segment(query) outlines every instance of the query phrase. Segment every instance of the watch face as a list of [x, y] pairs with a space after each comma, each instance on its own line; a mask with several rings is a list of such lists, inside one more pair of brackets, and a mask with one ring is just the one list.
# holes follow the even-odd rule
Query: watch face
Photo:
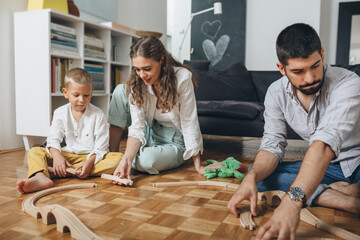
[[298, 201], [302, 200], [305, 196], [305, 194], [301, 188], [297, 187], [292, 187], [290, 190], [290, 197], [295, 200]]

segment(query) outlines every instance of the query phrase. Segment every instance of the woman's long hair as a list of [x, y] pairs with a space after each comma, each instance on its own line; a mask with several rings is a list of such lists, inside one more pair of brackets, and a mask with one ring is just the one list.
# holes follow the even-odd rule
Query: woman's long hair
[[[177, 99], [177, 81], [175, 72], [173, 67], [184, 67], [191, 71], [191, 70], [176, 60], [168, 53], [160, 40], [153, 36], [146, 36], [139, 39], [132, 44], [130, 52], [130, 59], [139, 56], [146, 58], [150, 58], [160, 63], [162, 57], [164, 57], [159, 78], [158, 106], [162, 111], [163, 113], [171, 110], [175, 106]], [[142, 107], [144, 103], [144, 90], [146, 86], [144, 82], [137, 74], [135, 69], [132, 69], [130, 78], [126, 82], [126, 92], [127, 96], [130, 96], [130, 102], [137, 105], [138, 109]], [[197, 84], [194, 78], [194, 74], [193, 73], [192, 81], [196, 89]]]

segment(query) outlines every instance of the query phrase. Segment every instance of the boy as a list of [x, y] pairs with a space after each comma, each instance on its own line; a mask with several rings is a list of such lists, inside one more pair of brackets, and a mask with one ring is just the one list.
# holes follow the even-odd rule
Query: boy
[[[29, 170], [27, 179], [17, 181], [17, 188], [21, 194], [49, 188], [55, 186], [50, 177], [63, 177], [67, 176], [66, 168], [75, 168], [77, 177], [81, 178], [85, 178], [89, 176], [98, 176], [102, 173], [112, 174], [117, 166], [123, 154], [121, 153], [108, 153], [109, 137], [109, 130], [106, 118], [102, 110], [90, 103], [93, 91], [91, 75], [83, 69], [79, 68], [74, 68], [67, 73], [65, 77], [65, 88], [63, 88], [64, 97], [69, 100], [69, 103], [56, 109], [54, 113], [46, 148], [36, 147], [32, 148], [28, 153], [27, 158]], [[66, 146], [61, 148], [60, 144], [65, 140]], [[48, 162], [52, 163], [52, 167], [48, 166]]]

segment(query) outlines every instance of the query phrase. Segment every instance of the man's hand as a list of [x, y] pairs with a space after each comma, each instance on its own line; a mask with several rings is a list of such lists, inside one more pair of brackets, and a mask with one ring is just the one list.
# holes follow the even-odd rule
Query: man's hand
[[[119, 164], [114, 172], [113, 176], [117, 176], [121, 178], [127, 178], [128, 180], [132, 180], [131, 178], [131, 174], [132, 160], [126, 156], [124, 155]], [[113, 181], [114, 184], [122, 185], [122, 183], [120, 182]]]
[[67, 175], [66, 168], [73, 166], [60, 154], [55, 157], [54, 155], [53, 162], [53, 171], [54, 175], [60, 177], [64, 177]]
[[295, 233], [299, 223], [300, 219], [300, 214], [302, 203], [293, 201], [286, 195], [283, 198], [281, 203], [278, 208], [276, 208], [273, 215], [268, 222], [265, 223], [259, 230], [256, 240], [265, 240], [270, 239], [277, 236], [279, 240], [288, 239], [295, 240]]
[[245, 200], [249, 200], [250, 202], [250, 210], [253, 216], [256, 216], [257, 196], [257, 189], [256, 185], [255, 180], [252, 176], [248, 175], [249, 176], [246, 176], [241, 184], [230, 200], [227, 207], [228, 207], [229, 212], [233, 214], [236, 217], [238, 217], [239, 213], [236, 208], [236, 205], [240, 203], [241, 201]]

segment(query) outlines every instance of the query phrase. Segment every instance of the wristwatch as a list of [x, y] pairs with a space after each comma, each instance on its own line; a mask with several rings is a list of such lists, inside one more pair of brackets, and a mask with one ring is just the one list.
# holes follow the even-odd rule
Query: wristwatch
[[301, 188], [297, 187], [291, 187], [289, 191], [287, 192], [291, 200], [299, 202], [302, 202], [302, 208], [306, 207], [306, 195], [304, 191]]

